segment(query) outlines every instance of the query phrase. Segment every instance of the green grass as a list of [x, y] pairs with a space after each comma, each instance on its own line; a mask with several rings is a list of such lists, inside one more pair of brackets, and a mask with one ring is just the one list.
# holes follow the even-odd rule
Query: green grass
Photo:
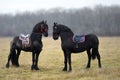
[[91, 61], [91, 68], [89, 69], [85, 69], [87, 62], [87, 57], [86, 52], [85, 52], [78, 54], [72, 54], [72, 65], [73, 69], [72, 72], [64, 72], [62, 71], [64, 59], [63, 58], [63, 53], [61, 49], [61, 44], [60, 40], [56, 41], [55, 41], [51, 38], [43, 38], [43, 44], [44, 46], [42, 51], [39, 57], [39, 64], [40, 70], [38, 71], [31, 71], [32, 58], [31, 60], [31, 58], [32, 56], [30, 52], [22, 52], [20, 56], [19, 63], [20, 61], [20, 67], [17, 68], [11, 65], [9, 69], [6, 69], [5, 66], [9, 52], [10, 45], [9, 45], [12, 38], [0, 38], [0, 80], [120, 80], [120, 41], [120, 37], [100, 37], [100, 44], [99, 49], [101, 57], [102, 67], [100, 70], [98, 67], [97, 59]]

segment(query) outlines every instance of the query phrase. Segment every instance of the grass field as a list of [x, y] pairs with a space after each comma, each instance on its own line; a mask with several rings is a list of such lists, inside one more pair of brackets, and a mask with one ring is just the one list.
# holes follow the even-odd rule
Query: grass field
[[40, 70], [38, 71], [31, 71], [31, 66], [32, 62], [31, 58], [32, 56], [30, 52], [22, 52], [20, 56], [19, 63], [20, 61], [20, 67], [18, 68], [15, 67], [10, 65], [10, 68], [8, 69], [5, 68], [5, 64], [6, 64], [10, 46], [9, 45], [12, 38], [0, 38], [0, 80], [120, 80], [120, 37], [99, 37], [100, 43], [99, 49], [101, 57], [102, 64], [102, 68], [100, 70], [98, 67], [97, 59], [93, 60], [92, 60], [90, 69], [85, 69], [87, 62], [87, 57], [86, 52], [85, 52], [78, 54], [72, 54], [72, 65], [73, 69], [72, 72], [64, 72], [62, 71], [63, 65], [63, 54], [61, 49], [60, 40], [56, 41], [55, 41], [51, 38], [43, 38], [43, 44], [44, 46], [42, 51], [39, 57], [39, 64]]

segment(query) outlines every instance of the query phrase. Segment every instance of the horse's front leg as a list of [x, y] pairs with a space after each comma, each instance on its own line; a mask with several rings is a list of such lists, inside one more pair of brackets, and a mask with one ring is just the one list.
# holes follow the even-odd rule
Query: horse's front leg
[[35, 54], [37, 55], [34, 57], [36, 57], [35, 62], [35, 67], [34, 65], [35, 70], [39, 70], [38, 65], [38, 60], [40, 52]]
[[32, 63], [31, 70], [34, 70], [35, 62], [35, 54], [36, 53], [32, 52]]
[[64, 66], [63, 71], [67, 71], [67, 56], [65, 52], [64, 53]]

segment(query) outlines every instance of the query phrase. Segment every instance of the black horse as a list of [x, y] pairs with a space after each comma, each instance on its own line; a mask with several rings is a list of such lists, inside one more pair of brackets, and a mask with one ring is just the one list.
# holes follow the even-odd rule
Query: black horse
[[33, 30], [30, 36], [30, 45], [26, 47], [22, 45], [22, 42], [19, 38], [19, 36], [14, 37], [11, 43], [10, 52], [8, 57], [8, 61], [7, 62], [6, 67], [9, 68], [9, 64], [11, 59], [12, 64], [16, 66], [17, 67], [19, 67], [19, 61], [18, 63], [19, 56], [21, 52], [21, 50], [28, 52], [32, 52], [32, 63], [31, 70], [39, 70], [38, 65], [38, 61], [39, 55], [42, 49], [43, 45], [41, 40], [42, 38], [42, 33], [46, 38], [48, 35], [48, 26], [46, 22], [47, 21], [42, 21], [35, 25], [34, 29], [33, 27]]
[[[99, 41], [96, 35], [92, 34], [85, 35], [85, 41], [83, 43], [79, 43], [77, 48], [76, 49], [76, 44], [77, 43], [73, 42], [73, 38], [74, 34], [67, 26], [55, 23], [54, 22], [53, 31], [53, 39], [56, 40], [60, 37], [59, 36], [61, 37], [61, 46], [64, 53], [64, 66], [63, 71], [67, 71], [67, 61], [69, 65], [69, 71], [73, 70], [72, 69], [71, 62], [71, 53], [76, 53], [80, 52], [87, 51], [88, 58], [88, 62], [86, 68], [90, 68], [91, 57], [93, 59], [95, 59], [97, 55], [98, 63], [99, 68], [101, 68], [101, 66], [100, 55], [98, 49], [99, 45]], [[91, 52], [92, 49], [92, 54]]]

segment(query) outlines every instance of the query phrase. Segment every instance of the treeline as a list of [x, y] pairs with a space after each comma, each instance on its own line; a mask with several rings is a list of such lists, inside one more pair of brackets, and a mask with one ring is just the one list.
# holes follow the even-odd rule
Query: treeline
[[54, 22], [58, 22], [58, 23], [66, 25], [72, 29], [75, 34], [83, 34], [94, 33], [101, 36], [120, 36], [120, 6], [97, 6], [92, 9], [90, 8], [75, 9], [67, 9], [58, 8], [52, 9], [45, 11], [47, 10], [41, 10], [33, 12], [16, 13], [15, 15], [11, 14], [0, 14], [0, 36], [12, 36], [19, 35], [21, 33], [26, 33], [24, 34], [30, 33], [35, 25], [36, 24], [41, 21], [46, 19], [49, 27], [49, 34], [52, 35], [52, 27]]

